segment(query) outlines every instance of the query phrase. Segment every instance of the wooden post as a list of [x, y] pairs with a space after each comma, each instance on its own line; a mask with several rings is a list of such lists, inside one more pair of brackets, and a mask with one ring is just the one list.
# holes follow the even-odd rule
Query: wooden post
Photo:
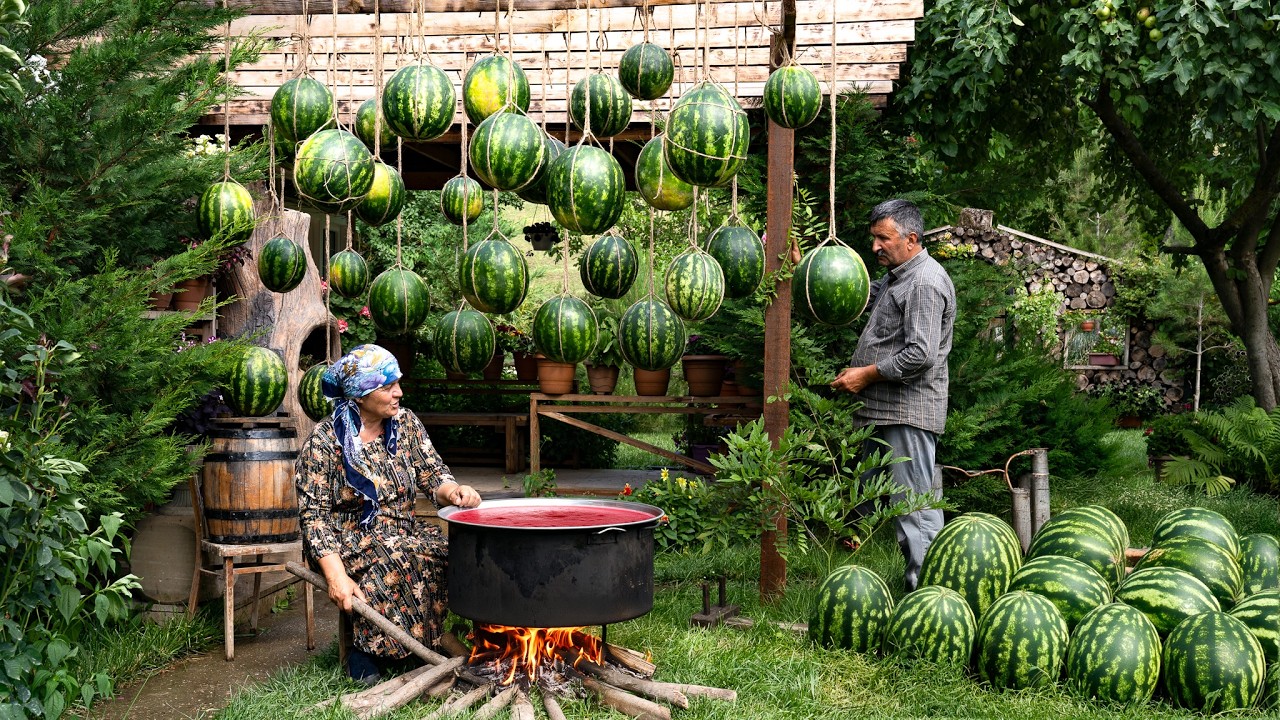
[[1038, 532], [1050, 516], [1050, 498], [1049, 475], [1047, 448], [1037, 448], [1033, 456], [1033, 471], [1031, 475], [1032, 532]]
[[[768, 128], [767, 218], [766, 273], [776, 272], [789, 254], [794, 170], [794, 131], [780, 126], [769, 120]], [[763, 389], [765, 397], [781, 397], [785, 391], [790, 369], [791, 290], [789, 281], [778, 282], [775, 300], [766, 308]], [[787, 542], [786, 518], [780, 514], [774, 518], [774, 528], [763, 533], [761, 540], [761, 567], [759, 585], [761, 600], [768, 601], [779, 599], [785, 591], [787, 576], [786, 562], [777, 549]], [[795, 44], [796, 14], [795, 0], [783, 0], [781, 34], [774, 36], [771, 48], [771, 70], [782, 66]], [[789, 404], [781, 400], [765, 403], [763, 411], [765, 429], [776, 448], [788, 425]]]
[[1029, 548], [1033, 532], [1032, 527], [1030, 491], [1023, 484], [1020, 479], [1019, 486], [1012, 488], [1012, 516], [1014, 529], [1020, 541], [1024, 554]]

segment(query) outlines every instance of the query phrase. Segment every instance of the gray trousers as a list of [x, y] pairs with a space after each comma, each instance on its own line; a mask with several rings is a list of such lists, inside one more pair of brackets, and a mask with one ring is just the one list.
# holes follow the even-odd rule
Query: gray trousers
[[[935, 433], [908, 425], [880, 425], [875, 427], [874, 436], [887, 443], [893, 456], [907, 459], [888, 466], [894, 481], [900, 486], [922, 494], [931, 493], [937, 438]], [[896, 537], [905, 560], [905, 586], [908, 592], [916, 588], [925, 553], [944, 523], [943, 511], [934, 509], [926, 509], [895, 518]], [[881, 449], [877, 446], [868, 446], [869, 451]], [[902, 499], [903, 495], [894, 495], [894, 501]]]

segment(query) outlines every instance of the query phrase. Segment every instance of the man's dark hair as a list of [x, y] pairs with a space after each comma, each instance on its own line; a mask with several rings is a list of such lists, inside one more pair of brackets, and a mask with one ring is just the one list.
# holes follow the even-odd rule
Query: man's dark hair
[[874, 207], [871, 212], [869, 225], [873, 226], [884, 219], [891, 219], [895, 224], [900, 235], [904, 238], [914, 232], [918, 239], [923, 239], [923, 220], [919, 208], [912, 202], [902, 199], [891, 199], [883, 202]]

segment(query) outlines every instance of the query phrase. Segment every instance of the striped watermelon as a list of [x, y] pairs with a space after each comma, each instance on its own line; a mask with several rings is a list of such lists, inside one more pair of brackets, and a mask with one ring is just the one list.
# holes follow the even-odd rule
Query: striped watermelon
[[691, 184], [706, 187], [726, 185], [737, 172], [746, 157], [750, 141], [749, 126], [746, 114], [732, 95], [716, 83], [704, 81], [683, 95], [668, 114], [664, 149], [669, 166], [676, 175]]
[[625, 311], [618, 322], [618, 347], [625, 360], [636, 368], [652, 371], [670, 368], [683, 356], [686, 340], [686, 329], [683, 321], [662, 301], [650, 296], [636, 302]]
[[776, 69], [769, 75], [764, 88], [763, 103], [766, 115], [775, 123], [785, 128], [797, 129], [809, 125], [817, 118], [823, 103], [823, 92], [820, 84], [813, 72], [802, 66], [793, 64]]
[[382, 104], [383, 115], [387, 124], [396, 135], [408, 140], [428, 141], [443, 135], [452, 125], [456, 104], [454, 84], [444, 71], [432, 65], [415, 64], [399, 68], [386, 83], [383, 89]]
[[228, 403], [239, 415], [247, 417], [263, 417], [274, 413], [283, 401], [288, 385], [288, 377], [285, 364], [278, 352], [257, 346], [249, 346], [233, 366], [225, 391], [225, 396]]
[[1123, 705], [1141, 705], [1150, 700], [1159, 682], [1161, 659], [1161, 642], [1155, 628], [1144, 614], [1136, 609], [1121, 603], [1112, 603], [1099, 606], [1084, 616], [1074, 630], [1069, 641], [1066, 658], [1068, 685], [1072, 690], [1088, 698]]
[[400, 334], [413, 331], [421, 325], [425, 319], [429, 308], [428, 287], [421, 277], [412, 271], [401, 268], [390, 268], [377, 276], [370, 286], [368, 305], [374, 325], [380, 330], [389, 334]]
[[544, 132], [543, 139], [546, 154], [544, 162], [536, 176], [529, 184], [517, 191], [517, 195], [527, 202], [543, 205], [547, 205], [547, 177], [549, 173], [551, 164], [566, 150], [565, 144], [559, 140]]
[[692, 249], [673, 258], [665, 274], [665, 286], [667, 302], [674, 312], [684, 320], [694, 322], [708, 319], [719, 309], [724, 297], [724, 275], [719, 265], [711, 255], [699, 249]]
[[524, 255], [506, 240], [498, 236], [479, 242], [469, 248], [463, 259], [460, 275], [460, 289], [467, 301], [476, 309], [484, 312], [501, 314], [514, 311], [523, 301], [529, 288], [529, 274]]
[[526, 113], [529, 107], [530, 95], [528, 79], [522, 68], [504, 56], [495, 54], [477, 60], [468, 70], [462, 82], [462, 95], [465, 112], [473, 123], [479, 124], [499, 111]]
[[374, 167], [374, 181], [369, 191], [355, 208], [355, 213], [361, 220], [370, 225], [376, 227], [392, 222], [399, 216], [405, 204], [407, 196], [404, 182], [399, 172], [394, 168], [380, 161], [376, 161]]
[[1238, 559], [1241, 552], [1239, 537], [1231, 522], [1219, 513], [1204, 508], [1191, 507], [1173, 510], [1162, 517], [1157, 523], [1153, 531], [1151, 547], [1159, 547], [1173, 537], [1191, 536], [1198, 537], [1218, 545], [1228, 551], [1231, 556]]
[[583, 129], [598, 138], [606, 138], [619, 134], [630, 125], [632, 110], [631, 97], [615, 77], [602, 73], [593, 73], [577, 81], [571, 94], [569, 108], [570, 120], [576, 128]]
[[592, 145], [580, 144], [564, 151], [550, 166], [547, 178], [547, 201], [552, 214], [559, 223], [572, 231], [584, 234], [599, 234], [611, 228], [621, 215], [625, 197], [625, 177], [617, 160], [609, 153]]
[[1092, 568], [1080, 561], [1065, 557], [1045, 555], [1029, 560], [1019, 569], [1010, 582], [1009, 591], [1021, 590], [1036, 593], [1053, 602], [1065, 620], [1069, 629], [1074, 629], [1083, 617], [1095, 608], [1111, 601], [1112, 590], [1110, 585]]
[[547, 299], [536, 312], [533, 323], [533, 334], [537, 350], [554, 362], [577, 363], [586, 359], [594, 351], [598, 337], [598, 323], [594, 312], [586, 302], [569, 294], [560, 294]]
[[1280, 588], [1280, 544], [1275, 537], [1267, 534], [1250, 534], [1241, 539], [1241, 553], [1240, 558], [1244, 580], [1243, 595], [1248, 596], [1264, 590]]
[[456, 225], [463, 225], [465, 219], [467, 223], [473, 222], [479, 217], [483, 210], [483, 189], [477, 181], [467, 176], [459, 175], [447, 181], [441, 191], [440, 204], [442, 214], [452, 223]]
[[492, 360], [496, 342], [495, 331], [489, 319], [483, 313], [470, 309], [462, 309], [446, 313], [436, 324], [433, 339], [433, 349], [437, 358], [447, 371], [465, 374], [479, 372]]
[[1175, 705], [1207, 714], [1251, 709], [1260, 696], [1265, 678], [1266, 668], [1262, 648], [1243, 622], [1223, 612], [1209, 612], [1189, 618], [1178, 625], [1169, 635], [1164, 645], [1163, 659], [1165, 692]]
[[331, 213], [342, 213], [353, 208], [373, 186], [375, 161], [368, 149], [359, 139], [345, 130], [331, 129], [314, 133], [299, 147], [293, 170], [294, 183], [301, 197], [319, 209]]
[[270, 112], [272, 126], [279, 137], [288, 142], [301, 142], [316, 132], [333, 126], [334, 114], [333, 96], [325, 85], [312, 77], [305, 75], [287, 81], [280, 85], [272, 96]]
[[645, 100], [652, 100], [663, 96], [668, 90], [674, 78], [674, 62], [665, 49], [653, 43], [643, 42], [627, 49], [621, 57], [618, 70], [619, 79], [623, 87], [634, 97]]
[[1013, 591], [998, 598], [980, 620], [974, 651], [974, 666], [978, 678], [998, 688], [1014, 690], [1050, 686], [1058, 680], [1065, 655], [1069, 634], [1066, 623], [1052, 602], [1037, 594], [1023, 591]]
[[263, 285], [269, 290], [280, 293], [288, 292], [297, 287], [305, 276], [307, 269], [307, 252], [297, 243], [285, 236], [277, 236], [268, 241], [259, 252], [257, 265], [259, 277]]
[[1094, 533], [1111, 539], [1121, 553], [1129, 547], [1130, 540], [1127, 528], [1121, 518], [1108, 508], [1098, 505], [1084, 505], [1067, 509], [1054, 516], [1049, 522], [1062, 523], [1069, 523], [1079, 527], [1084, 531], [1091, 528]]
[[357, 110], [356, 117], [353, 128], [353, 132], [375, 156], [379, 150], [375, 146], [375, 128], [380, 119], [380, 129], [377, 140], [380, 140], [382, 149], [394, 147], [396, 143], [396, 136], [388, 124], [385, 116], [379, 117], [378, 104], [374, 98], [370, 98], [362, 103]]
[[953, 590], [937, 586], [924, 586], [906, 595], [895, 608], [884, 637], [883, 648], [885, 654], [898, 654], [903, 657], [959, 667], [967, 665], [971, 655], [977, 630], [977, 623], [965, 598]]
[[579, 263], [581, 280], [584, 287], [588, 292], [603, 298], [616, 299], [623, 297], [630, 289], [638, 273], [639, 261], [636, 251], [627, 240], [616, 234], [608, 234], [599, 238], [584, 251]]
[[1188, 572], [1175, 568], [1152, 567], [1133, 572], [1116, 590], [1115, 599], [1144, 613], [1162, 638], [1186, 618], [1203, 613], [1220, 610], [1220, 604], [1206, 585]]
[[286, 139], [282, 135], [271, 130], [269, 133], [271, 138], [271, 150], [274, 154], [274, 163], [279, 167], [291, 171], [296, 155], [297, 149], [300, 143]]
[[634, 177], [637, 189], [646, 203], [658, 210], [671, 211], [687, 209], [693, 204], [694, 186], [675, 176], [666, 163], [664, 149], [665, 135], [659, 135], [649, 140], [642, 149], [636, 161]]
[[1027, 553], [1028, 559], [1048, 555], [1068, 557], [1081, 561], [1095, 570], [1114, 588], [1123, 580], [1125, 571], [1125, 556], [1118, 537], [1105, 525], [1097, 523], [1087, 509], [1073, 508], [1052, 518], [1043, 525], [1033, 538]]
[[1012, 578], [1022, 564], [1021, 546], [1016, 534], [1003, 520], [985, 513], [970, 512], [953, 519], [944, 526], [926, 552], [918, 582], [919, 586], [936, 585], [952, 589], [964, 596], [976, 618], [980, 620], [996, 599], [1005, 593]]
[[329, 285], [339, 295], [346, 298], [355, 298], [363, 295], [370, 283], [370, 270], [364, 258], [357, 252], [353, 250], [345, 250], [331, 256], [328, 271]]
[[855, 565], [839, 567], [826, 578], [817, 591], [809, 626], [809, 636], [811, 640], [824, 646], [863, 652], [873, 652], [880, 648], [893, 611], [892, 598], [883, 580], [871, 570]]
[[833, 326], [847, 325], [861, 315], [869, 299], [870, 281], [866, 266], [856, 251], [842, 245], [830, 244], [807, 251], [795, 269], [792, 281], [793, 305], [805, 315], [822, 324]]
[[332, 412], [332, 401], [325, 397], [322, 390], [322, 375], [329, 365], [326, 363], [317, 363], [309, 368], [303, 375], [298, 385], [298, 400], [303, 411], [312, 420], [318, 422]]
[[198, 206], [197, 219], [201, 235], [206, 238], [224, 235], [231, 243], [244, 243], [251, 235], [256, 223], [256, 215], [252, 197], [246, 188], [237, 182], [229, 180], [213, 184], [202, 193]]
[[1250, 630], [1261, 646], [1268, 663], [1280, 663], [1280, 590], [1273, 589], [1256, 593], [1236, 605], [1229, 613], [1233, 617], [1243, 622]]
[[546, 150], [543, 140], [545, 133], [531, 120], [524, 115], [507, 113], [498, 113], [490, 116], [479, 125], [470, 141], [469, 154], [471, 165], [480, 179], [489, 185], [501, 190], [516, 191], [532, 183], [546, 163]]
[[1185, 570], [1201, 580], [1213, 593], [1224, 609], [1231, 607], [1239, 597], [1243, 586], [1243, 575], [1239, 564], [1229, 551], [1216, 544], [1195, 536], [1177, 536], [1165, 540], [1160, 546], [1151, 548], [1135, 565], [1135, 570], [1151, 567], [1172, 567]]
[[712, 232], [705, 249], [720, 265], [725, 277], [725, 296], [731, 298], [746, 297], [754, 293], [765, 275], [765, 248], [760, 238], [753, 230], [743, 225], [725, 225]]

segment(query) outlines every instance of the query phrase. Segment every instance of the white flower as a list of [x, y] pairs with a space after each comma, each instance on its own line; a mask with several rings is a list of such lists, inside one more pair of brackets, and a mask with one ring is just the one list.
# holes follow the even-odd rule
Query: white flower
[[9, 433], [6, 431], [0, 430], [0, 452], [6, 451], [9, 446]]

